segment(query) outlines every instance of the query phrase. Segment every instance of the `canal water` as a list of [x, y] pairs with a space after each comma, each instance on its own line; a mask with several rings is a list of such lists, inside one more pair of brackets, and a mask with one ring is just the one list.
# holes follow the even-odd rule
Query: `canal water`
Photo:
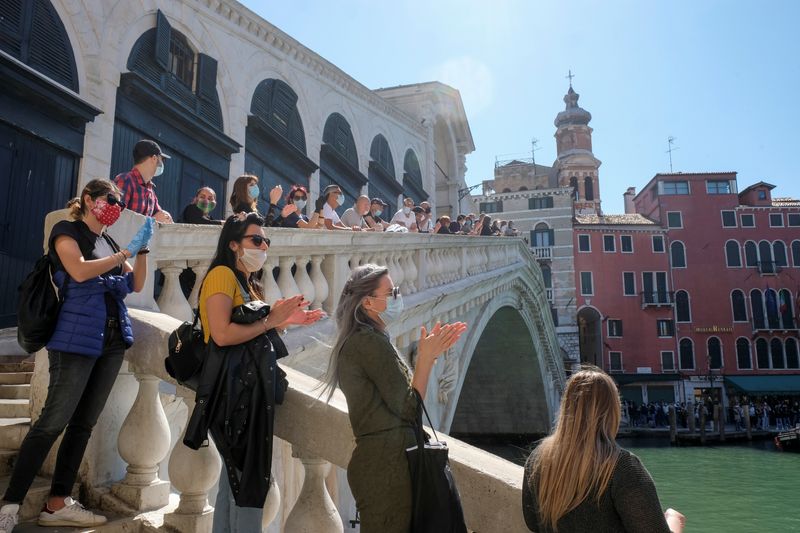
[[[619, 444], [638, 456], [654, 478], [662, 507], [673, 507], [687, 516], [686, 533], [771, 533], [800, 532], [800, 454], [777, 451], [771, 441], [761, 441], [746, 445], [709, 446], [703, 447], [673, 447], [660, 439], [620, 439]], [[526, 455], [524, 445], [475, 442], [475, 446], [523, 465]]]

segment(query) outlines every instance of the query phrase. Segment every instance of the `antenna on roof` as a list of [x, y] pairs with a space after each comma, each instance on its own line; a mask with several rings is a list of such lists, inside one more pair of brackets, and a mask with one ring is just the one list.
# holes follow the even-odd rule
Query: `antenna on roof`
[[534, 167], [534, 174], [535, 172], [535, 151], [541, 149], [536, 147], [539, 141], [534, 136], [531, 141], [531, 149], [532, 163]]
[[680, 148], [673, 146], [676, 139], [676, 138], [672, 136], [668, 136], [668, 150], [665, 152], [670, 154], [669, 155], [670, 173], [674, 172], [673, 171], [672, 152]]

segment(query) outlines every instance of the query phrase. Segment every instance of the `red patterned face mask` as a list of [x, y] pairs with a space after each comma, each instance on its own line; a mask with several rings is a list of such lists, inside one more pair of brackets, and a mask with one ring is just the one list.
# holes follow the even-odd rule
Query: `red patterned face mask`
[[113, 225], [120, 217], [122, 209], [119, 204], [112, 205], [103, 199], [98, 199], [95, 206], [91, 211], [98, 221], [107, 226]]

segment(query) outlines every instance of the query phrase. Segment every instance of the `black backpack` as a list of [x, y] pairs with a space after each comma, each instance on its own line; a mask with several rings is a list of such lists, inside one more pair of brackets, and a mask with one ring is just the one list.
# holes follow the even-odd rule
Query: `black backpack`
[[55, 266], [47, 253], [37, 260], [32, 270], [19, 287], [17, 314], [18, 323], [17, 334], [18, 343], [27, 353], [33, 353], [43, 348], [50, 339], [53, 333], [63, 299], [63, 289], [69, 276], [66, 275], [61, 288], [56, 287], [53, 277]]

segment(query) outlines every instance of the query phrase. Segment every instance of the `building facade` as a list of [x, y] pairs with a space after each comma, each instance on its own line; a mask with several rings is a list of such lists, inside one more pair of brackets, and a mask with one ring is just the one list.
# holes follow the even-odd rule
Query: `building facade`
[[[464, 189], [464, 155], [475, 149], [458, 92], [440, 84], [401, 109], [234, 0], [207, 2], [188, 0], [156, 3], [143, 0], [110, 3], [97, 0], [10, 0], [0, 4], [0, 75], [4, 81], [0, 93], [0, 191], [4, 192], [0, 230], [0, 270], [9, 273], [0, 283], [0, 293], [10, 295], [0, 306], [0, 328], [15, 324], [16, 288], [39, 255], [45, 213], [60, 208], [92, 178], [111, 177], [132, 168], [132, 145], [141, 138], [154, 138], [172, 158], [155, 182], [160, 204], [177, 217], [200, 186], [212, 186], [218, 195], [217, 219], [225, 214], [230, 180], [247, 171], [260, 177], [263, 208], [270, 187], [298, 183], [308, 187], [312, 196], [335, 181], [345, 191], [347, 208], [360, 193], [381, 197], [394, 209], [403, 196], [454, 206], [452, 194], [436, 195], [436, 191]], [[447, 175], [447, 183], [438, 183], [442, 168]]]

